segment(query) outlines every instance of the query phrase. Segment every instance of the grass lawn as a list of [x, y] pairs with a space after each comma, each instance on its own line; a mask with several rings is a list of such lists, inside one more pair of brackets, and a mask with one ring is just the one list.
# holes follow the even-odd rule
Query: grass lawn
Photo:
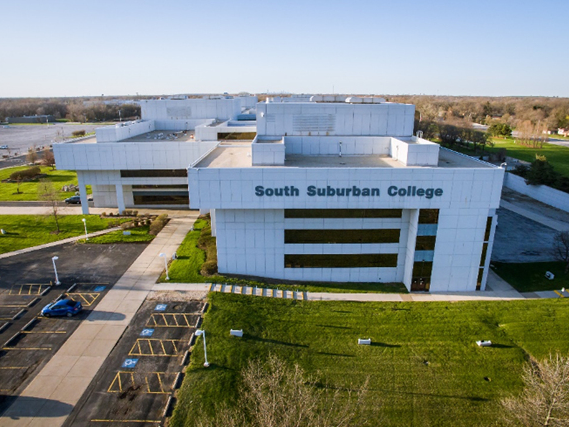
[[7, 234], [0, 234], [0, 253], [4, 253], [52, 242], [55, 241], [84, 234], [84, 226], [81, 218], [86, 218], [87, 227], [89, 232], [104, 230], [114, 223], [129, 221], [125, 218], [119, 219], [100, 218], [98, 215], [67, 215], [58, 217], [61, 232], [58, 234], [51, 234], [56, 228], [53, 216], [17, 215], [0, 215], [0, 228], [5, 230]]
[[[132, 234], [128, 235], [124, 235], [122, 230], [112, 232], [99, 236], [90, 238], [87, 243], [92, 244], [100, 244], [123, 243], [145, 243], [149, 242], [153, 240], [155, 236], [148, 234], [149, 226], [143, 226], [135, 228], [127, 230]], [[85, 243], [85, 239], [80, 242]]]
[[[485, 151], [490, 152], [497, 152], [502, 148], [506, 148], [508, 156], [529, 162], [534, 161], [536, 154], [545, 155], [549, 163], [553, 165], [555, 170], [565, 176], [569, 178], [569, 147], [562, 146], [546, 143], [543, 144], [543, 148], [539, 149], [529, 147], [513, 142], [517, 139], [511, 137], [506, 139], [500, 138], [490, 138], [494, 144], [494, 148], [486, 146]], [[474, 155], [474, 151], [462, 146], [450, 148], [468, 155]], [[480, 151], [476, 154], [480, 155]]]
[[[277, 280], [258, 281], [227, 277], [221, 275], [209, 276], [203, 276], [199, 273], [206, 258], [205, 252], [196, 246], [202, 230], [209, 225], [205, 219], [198, 219], [194, 225], [194, 230], [188, 233], [177, 252], [178, 259], [172, 262], [169, 267], [170, 282], [191, 283], [226, 283], [273, 288], [314, 292], [385, 292], [408, 293], [403, 284], [397, 283], [349, 283], [317, 282], [281, 283]], [[159, 281], [165, 281], [164, 273]]]
[[[210, 304], [202, 328], [207, 331], [207, 349], [210, 368], [204, 368], [203, 346], [200, 338], [194, 347], [171, 423], [173, 427], [192, 426], [197, 410], [201, 405], [211, 414], [215, 403], [233, 402], [240, 371], [251, 358], [265, 358], [270, 352], [291, 363], [296, 363], [331, 387], [345, 390], [352, 386], [360, 386], [369, 375], [369, 393], [365, 409], [372, 425], [395, 426], [501, 426], [499, 399], [522, 390], [520, 375], [523, 364], [530, 355], [540, 359], [550, 352], [559, 351], [566, 354], [569, 350], [569, 302], [562, 299], [520, 301], [393, 303], [308, 302], [216, 293], [209, 293]], [[492, 340], [494, 347], [480, 348], [474, 342], [481, 339]], [[243, 339], [229, 336], [229, 328], [244, 330]], [[372, 338], [372, 346], [357, 346], [357, 338]], [[379, 416], [385, 417], [385, 421], [377, 422]]]
[[[494, 266], [493, 271], [520, 292], [530, 292], [550, 290], [559, 290], [564, 287], [569, 289], [569, 274], [564, 274], [564, 263], [560, 262], [521, 263], [507, 263], [491, 262]], [[549, 280], [545, 278], [545, 271], [551, 271], [555, 276], [555, 280]]]
[[[0, 182], [0, 201], [35, 201], [39, 200], [38, 191], [39, 180], [32, 182], [22, 182], [20, 185], [20, 194], [17, 194], [17, 184]], [[51, 167], [41, 167], [42, 173], [47, 174], [46, 180], [52, 181], [56, 190], [60, 190], [65, 185], [77, 185], [77, 175], [75, 171], [57, 170], [52, 170]], [[14, 172], [28, 168], [28, 166], [9, 168], [0, 170], [0, 181], [8, 178]], [[73, 196], [74, 192], [60, 192], [60, 200]], [[91, 188], [87, 185], [87, 192], [91, 194]]]

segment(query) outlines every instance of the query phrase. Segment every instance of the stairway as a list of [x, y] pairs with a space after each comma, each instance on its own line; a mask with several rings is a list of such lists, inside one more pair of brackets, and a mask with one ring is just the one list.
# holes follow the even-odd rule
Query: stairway
[[308, 292], [304, 291], [297, 291], [283, 290], [268, 288], [261, 288], [257, 287], [222, 284], [211, 284], [209, 290], [211, 292], [233, 293], [236, 294], [256, 296], [287, 299], [302, 300], [308, 300]]

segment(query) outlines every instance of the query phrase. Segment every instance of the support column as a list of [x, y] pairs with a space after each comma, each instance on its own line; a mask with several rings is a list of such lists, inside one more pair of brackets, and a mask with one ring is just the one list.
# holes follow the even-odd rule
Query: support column
[[80, 196], [82, 212], [83, 214], [87, 215], [91, 212], [89, 212], [88, 197], [86, 189], [86, 186], [84, 181], [83, 172], [79, 171], [77, 171], [78, 180], [78, 184]]
[[119, 215], [123, 213], [125, 209], [124, 197], [122, 183], [120, 184], [116, 184], [116, 193], [118, 209], [119, 211]]
[[210, 213], [211, 221], [211, 235], [214, 237], [216, 237], [216, 211], [215, 209], [211, 209]]
[[404, 274], [404, 278], [403, 282], [409, 292], [411, 290], [413, 267], [414, 267], [415, 251], [418, 228], [419, 209], [411, 209], [410, 212], [409, 227], [407, 244], [405, 266]]

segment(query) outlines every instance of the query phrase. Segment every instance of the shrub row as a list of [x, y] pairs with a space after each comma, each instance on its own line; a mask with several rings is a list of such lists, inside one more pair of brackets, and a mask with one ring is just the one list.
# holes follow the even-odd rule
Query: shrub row
[[157, 235], [164, 227], [168, 221], [168, 215], [166, 214], [161, 214], [150, 224], [149, 233], [149, 234], [153, 235]]
[[34, 166], [27, 169], [22, 170], [14, 172], [10, 175], [10, 180], [12, 180], [16, 181], [19, 179], [32, 178], [36, 176], [41, 174], [41, 168], [38, 166]]
[[85, 130], [77, 130], [72, 132], [72, 136], [77, 137], [85, 136], [86, 132]]
[[198, 248], [203, 249], [206, 255], [206, 260], [203, 264], [199, 273], [203, 276], [209, 276], [214, 275], [218, 272], [217, 257], [216, 238], [211, 235], [211, 224], [209, 216], [207, 218], [208, 226], [202, 228], [200, 236], [197, 243]]

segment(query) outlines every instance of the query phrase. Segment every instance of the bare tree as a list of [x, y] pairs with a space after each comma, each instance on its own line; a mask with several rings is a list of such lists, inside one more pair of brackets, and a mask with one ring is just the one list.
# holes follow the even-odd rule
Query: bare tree
[[51, 214], [54, 218], [56, 226], [56, 234], [60, 234], [60, 228], [58, 222], [59, 197], [58, 192], [54, 187], [52, 182], [44, 179], [41, 179], [38, 188], [38, 193], [40, 200], [48, 202], [51, 209]]
[[214, 419], [201, 415], [197, 417], [197, 426], [204, 427], [302, 427], [306, 426], [333, 427], [342, 427], [362, 425], [363, 421], [358, 419], [367, 390], [367, 381], [356, 393], [348, 392], [348, 399], [344, 398], [338, 389], [332, 391], [326, 387], [318, 387], [313, 378], [307, 377], [302, 369], [297, 365], [291, 367], [274, 355], [270, 355], [267, 362], [251, 361], [242, 374], [242, 382], [238, 401], [234, 408], [223, 406], [216, 408]]
[[567, 273], [569, 272], [569, 231], [562, 231], [556, 233], [553, 244], [552, 253], [558, 260], [565, 263], [565, 267], [564, 272]]
[[45, 150], [43, 153], [42, 164], [46, 166], [50, 166], [54, 171], [55, 169], [55, 158], [53, 152], [50, 150]]
[[17, 194], [21, 194], [20, 189], [20, 185], [22, 181], [22, 177], [21, 175], [17, 175], [16, 179], [17, 187]]
[[28, 153], [26, 155], [26, 161], [29, 163], [34, 164], [38, 158], [37, 152], [34, 145], [34, 147], [28, 149]]
[[505, 410], [505, 419], [511, 425], [536, 426], [548, 426], [552, 427], [569, 426], [569, 358], [556, 354], [555, 356], [551, 355], [547, 358], [541, 361], [532, 360], [525, 366], [522, 376], [525, 387], [521, 395], [502, 400], [502, 405]]

